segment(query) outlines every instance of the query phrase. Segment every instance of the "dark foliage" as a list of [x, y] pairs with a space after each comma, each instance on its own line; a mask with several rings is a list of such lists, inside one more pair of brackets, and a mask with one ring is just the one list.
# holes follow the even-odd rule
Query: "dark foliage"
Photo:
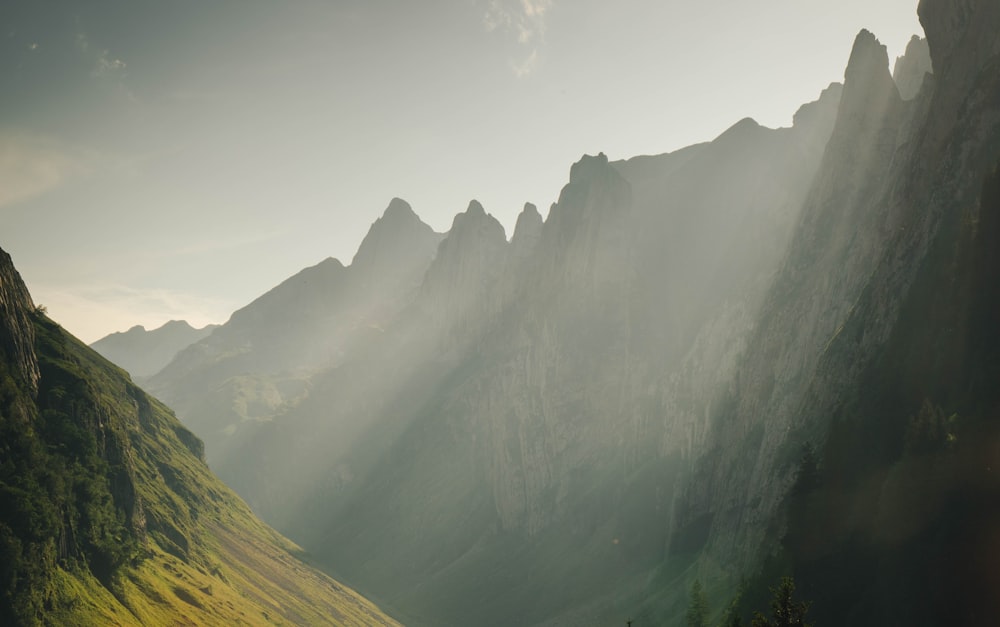
[[64, 347], [65, 337], [57, 327], [36, 311], [36, 331], [41, 379], [36, 400], [16, 381], [5, 359], [0, 359], [0, 625], [26, 625], [38, 623], [47, 606], [53, 603], [52, 571], [57, 564], [66, 569], [87, 569], [114, 593], [119, 568], [139, 556], [139, 541], [126, 525], [126, 506], [113, 497], [113, 478], [122, 472], [122, 460], [114, 458], [114, 440], [118, 437], [97, 393]]

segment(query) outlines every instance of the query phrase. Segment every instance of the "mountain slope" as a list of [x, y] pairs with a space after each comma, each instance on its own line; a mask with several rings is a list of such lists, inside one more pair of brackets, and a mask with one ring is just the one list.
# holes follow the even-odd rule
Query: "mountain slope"
[[[791, 567], [829, 625], [898, 622], [877, 600], [890, 598], [911, 623], [942, 614], [931, 585], [936, 563], [977, 591], [991, 588], [957, 570], [976, 545], [951, 541], [936, 529], [967, 531], [990, 547], [992, 482], [972, 470], [991, 458], [992, 429], [980, 422], [993, 414], [996, 352], [987, 342], [994, 301], [991, 221], [998, 147], [998, 6], [982, 0], [924, 0], [919, 10], [929, 39], [912, 43], [892, 77], [886, 49], [866, 30], [857, 37], [843, 81], [797, 112], [792, 129], [768, 129], [744, 119], [713, 141], [668, 154], [611, 162], [603, 154], [581, 158], [545, 221], [527, 206], [509, 244], [499, 224], [475, 201], [458, 217], [411, 295], [377, 325], [357, 326], [346, 336], [351, 349], [310, 373], [302, 396], [274, 408], [267, 422], [238, 434], [217, 470], [269, 521], [302, 543], [326, 568], [386, 601], [411, 624], [611, 624], [628, 615], [652, 624], [680, 624], [689, 582], [701, 577], [713, 601], [730, 598], [738, 580], [764, 564], [783, 575]], [[939, 516], [942, 502], [976, 515], [966, 521]], [[816, 510], [805, 496], [823, 489], [833, 507]], [[991, 618], [988, 596], [978, 591], [970, 607]], [[904, 538], [884, 537], [909, 519], [916, 531]], [[970, 431], [954, 430], [951, 415], [969, 416]], [[920, 489], [938, 498], [934, 507], [919, 508]], [[948, 584], [938, 598], [962, 601], [963, 594]], [[931, 465], [905, 457], [931, 448]], [[907, 469], [926, 481], [922, 488], [906, 483]], [[954, 307], [934, 302], [935, 292], [955, 299]], [[935, 550], [926, 560], [919, 552], [924, 541]]]
[[207, 457], [214, 467], [224, 466], [235, 441], [246, 437], [285, 406], [308, 395], [308, 378], [318, 370], [339, 364], [352, 351], [356, 338], [383, 326], [412, 301], [443, 237], [424, 224], [405, 201], [393, 198], [383, 215], [371, 227], [349, 267], [332, 258], [303, 270], [234, 313], [229, 320], [208, 337], [182, 351], [175, 359], [147, 382], [149, 390], [169, 404], [206, 443]]
[[500, 225], [475, 202], [455, 220], [413, 302], [379, 332], [369, 333], [341, 363], [310, 378], [309, 395], [238, 444], [241, 455], [216, 468], [265, 518], [302, 543], [337, 575], [379, 596], [413, 624], [534, 624], [592, 604], [581, 625], [607, 619], [632, 599], [660, 560], [667, 541], [674, 482], [700, 435], [693, 428], [712, 400], [695, 395], [730, 373], [760, 302], [760, 289], [778, 263], [830, 131], [841, 91], [834, 85], [817, 102], [804, 108], [792, 129], [766, 129], [746, 120], [712, 142], [667, 155], [611, 163], [605, 155], [587, 156], [571, 168], [570, 179], [544, 223], [533, 206], [526, 207], [509, 244]]
[[209, 325], [200, 329], [193, 328], [185, 321], [173, 321], [165, 323], [162, 327], [148, 331], [143, 326], [136, 326], [125, 332], [113, 333], [98, 340], [89, 346], [106, 358], [122, 367], [136, 378], [148, 377], [158, 372], [172, 360], [180, 351], [210, 334], [219, 325]]
[[[996, 490], [987, 470], [995, 460], [996, 374], [995, 317], [996, 169], [1000, 154], [1000, 49], [994, 34], [1000, 26], [1000, 8], [994, 2], [924, 0], [919, 7], [935, 72], [908, 103], [893, 93], [884, 49], [866, 32], [856, 42], [837, 126], [790, 251], [770, 293], [763, 318], [723, 410], [715, 414], [709, 447], [679, 509], [679, 527], [705, 529], [694, 549], [704, 552], [703, 572], [718, 576], [718, 563], [735, 562], [747, 573], [767, 554], [772, 569], [798, 574], [820, 618], [832, 624], [995, 624], [995, 586], [977, 564], [980, 550], [991, 556]], [[818, 470], [800, 457], [805, 444], [817, 447]]]
[[373, 605], [297, 559], [299, 548], [258, 521], [244, 503], [210, 473], [202, 458], [202, 443], [176, 420], [168, 409], [135, 386], [124, 372], [68, 334], [36, 308], [6, 253], [0, 252], [0, 532], [0, 622], [11, 625], [166, 624], [230, 625], [237, 624], [396, 624]]

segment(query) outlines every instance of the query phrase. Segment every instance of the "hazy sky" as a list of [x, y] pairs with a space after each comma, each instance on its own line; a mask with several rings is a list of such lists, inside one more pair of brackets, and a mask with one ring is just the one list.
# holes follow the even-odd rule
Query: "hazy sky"
[[795, 110], [832, 81], [841, 80], [854, 37], [862, 27], [872, 30], [896, 57], [919, 27], [915, 0], [613, 0], [121, 0], [0, 1], [0, 246], [11, 253], [34, 296], [64, 326], [88, 342], [139, 323], [152, 328], [174, 317], [199, 324], [224, 321], [232, 312], [301, 268], [333, 255], [348, 264], [363, 236], [394, 195], [403, 198], [439, 232], [475, 197], [510, 230], [524, 201], [535, 202], [545, 214], [581, 153], [606, 152], [612, 159], [664, 152], [713, 137], [744, 116], [773, 127], [788, 125]]

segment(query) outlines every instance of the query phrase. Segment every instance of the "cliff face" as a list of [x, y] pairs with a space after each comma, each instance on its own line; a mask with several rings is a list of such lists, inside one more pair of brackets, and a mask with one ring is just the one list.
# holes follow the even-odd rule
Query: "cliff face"
[[714, 385], [730, 376], [760, 305], [759, 292], [780, 259], [835, 117], [841, 90], [835, 85], [802, 111], [793, 128], [772, 130], [745, 120], [713, 142], [670, 154], [612, 163], [603, 155], [587, 156], [571, 168], [570, 179], [544, 223], [532, 206], [524, 210], [509, 244], [501, 228], [476, 202], [456, 218], [411, 306], [338, 365], [311, 378], [309, 396], [243, 442], [243, 462], [219, 469], [256, 509], [355, 582], [387, 599], [408, 621], [440, 623], [530, 624], [594, 601], [584, 621], [600, 621], [615, 581], [628, 580], [628, 595], [661, 559], [668, 539], [675, 482], [705, 436], [704, 419], [714, 402]]
[[[784, 512], [803, 443], [826, 451], [831, 429], [864, 406], [873, 431], [882, 430], [865, 390], [882, 382], [880, 364], [899, 352], [900, 320], [919, 318], [911, 293], [929, 266], [948, 276], [940, 239], [989, 229], [989, 214], [979, 210], [984, 179], [995, 167], [998, 143], [997, 8], [986, 2], [924, 2], [919, 9], [929, 40], [912, 44], [891, 77], [886, 49], [867, 30], [857, 35], [842, 85], [835, 84], [797, 112], [791, 129], [767, 129], [746, 118], [712, 141], [668, 154], [611, 162], [603, 155], [582, 157], [546, 220], [526, 206], [510, 244], [498, 223], [475, 201], [456, 220], [408, 298], [395, 299], [374, 324], [360, 324], [321, 336], [343, 338], [335, 358], [314, 363], [301, 397], [276, 392], [265, 423], [237, 433], [219, 470], [259, 512], [301, 541], [315, 557], [389, 602], [414, 624], [532, 624], [546, 621], [596, 625], [638, 606], [648, 622], [676, 620], [678, 582], [694, 574], [722, 581], [753, 572], [792, 527]], [[381, 235], [388, 222], [414, 220], [396, 200], [348, 269], [333, 268], [347, 282], [357, 265], [402, 278], [398, 259], [382, 265], [387, 250], [413, 242]], [[345, 306], [331, 302], [315, 308], [317, 318]], [[275, 299], [274, 315], [287, 316], [288, 303]], [[904, 385], [929, 386], [928, 376]], [[985, 259], [989, 239], [976, 248]]]
[[[996, 96], [998, 83], [996, 31], [1000, 15], [994, 2], [924, 2], [919, 6], [936, 73], [914, 101], [901, 103], [888, 76], [883, 52], [869, 34], [859, 36], [847, 74], [838, 120], [788, 255], [769, 294], [759, 329], [754, 333], [727, 408], [714, 416], [709, 450], [689, 488], [678, 519], [681, 528], [711, 523], [705, 546], [713, 560], [735, 555], [745, 568], [755, 564], [762, 547], [772, 547], [783, 525], [780, 506], [794, 477], [800, 448], [806, 441], [823, 446], [831, 426], [846, 420], [860, 430], [881, 431], [880, 422], [896, 411], [917, 413], [917, 407], [872, 406], [867, 401], [885, 381], [877, 373], [918, 277], [932, 266], [940, 273], [955, 272], [953, 262], [934, 253], [944, 238], [955, 238], [960, 229], [952, 227], [960, 215], [977, 215], [983, 181], [996, 165], [1000, 125]], [[858, 452], [858, 462], [869, 453]]]
[[488, 214], [478, 201], [472, 200], [465, 212], [456, 215], [451, 228], [439, 247], [435, 259], [427, 270], [417, 301], [417, 308], [423, 311], [429, 323], [429, 332], [451, 336], [449, 343], [474, 341], [499, 307], [499, 283], [508, 252], [508, 245], [503, 226], [493, 216]]
[[927, 40], [914, 35], [908, 44], [904, 55], [897, 58], [893, 70], [893, 79], [897, 86], [901, 97], [905, 100], [911, 100], [917, 95], [923, 84], [926, 74], [933, 74], [933, 69]]
[[7, 625], [68, 624], [150, 625], [180, 622], [227, 626], [244, 620], [260, 624], [396, 624], [367, 601], [292, 557], [300, 549], [257, 520], [243, 502], [210, 473], [201, 456], [201, 442], [175, 419], [170, 410], [138, 389], [124, 373], [61, 329], [34, 306], [9, 257], [0, 250], [0, 328], [4, 342], [0, 360], [0, 538], [0, 621]]
[[34, 341], [34, 331], [29, 312], [33, 312], [35, 307], [28, 292], [7, 253], [0, 251], [0, 351], [0, 355], [13, 365], [13, 376], [26, 386], [31, 394], [36, 393], [39, 374], [38, 362], [33, 349]]

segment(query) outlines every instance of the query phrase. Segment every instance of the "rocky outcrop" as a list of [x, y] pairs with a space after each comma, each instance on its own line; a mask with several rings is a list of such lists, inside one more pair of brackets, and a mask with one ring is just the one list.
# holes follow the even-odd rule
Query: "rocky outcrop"
[[933, 73], [929, 48], [927, 44], [927, 40], [914, 35], [908, 44], [903, 56], [897, 58], [893, 70], [893, 77], [901, 97], [905, 100], [911, 100], [917, 95], [924, 82], [926, 75]]
[[351, 272], [360, 288], [372, 298], [381, 300], [412, 292], [419, 287], [430, 262], [435, 256], [442, 236], [436, 233], [416, 215], [408, 203], [401, 199], [394, 197], [380, 219], [373, 223], [358, 249], [351, 263]]
[[780, 506], [794, 477], [798, 452], [805, 441], [822, 444], [834, 419], [850, 419], [859, 399], [871, 394], [860, 383], [895, 331], [900, 310], [917, 276], [929, 262], [931, 246], [945, 218], [976, 203], [985, 176], [995, 164], [1000, 122], [995, 96], [1000, 77], [996, 71], [997, 45], [992, 35], [1000, 23], [995, 2], [923, 2], [920, 8], [936, 73], [913, 102], [903, 102], [889, 76], [885, 51], [869, 33], [861, 32], [852, 53], [837, 121], [788, 255], [776, 277], [732, 391], [712, 419], [709, 446], [679, 508], [675, 538], [690, 538], [684, 531], [708, 525], [706, 563], [734, 562], [748, 570], [781, 532]]
[[35, 306], [28, 291], [14, 266], [10, 257], [5, 251], [0, 250], [0, 351], [0, 355], [10, 362], [13, 367], [12, 375], [34, 395], [37, 391], [39, 369], [34, 350], [34, 332], [31, 316], [35, 311]]
[[[330, 403], [299, 405], [288, 415], [301, 439], [325, 432], [329, 485], [302, 499], [323, 506], [274, 508], [319, 558], [351, 568], [351, 575], [411, 608], [424, 607], [442, 624], [474, 616], [477, 622], [524, 623], [551, 615], [658, 563], [667, 540], [678, 468], [700, 450], [716, 384], [727, 379], [739, 358], [760, 302], [750, 295], [768, 279], [781, 257], [811, 175], [815, 172], [839, 93], [832, 88], [795, 128], [771, 130], [748, 120], [712, 142], [667, 155], [612, 163], [603, 155], [586, 156], [571, 168], [570, 179], [538, 232], [540, 217], [527, 207], [509, 245], [476, 205], [460, 215], [425, 280], [421, 312], [476, 311], [459, 336], [475, 339], [432, 347], [418, 315], [406, 315], [386, 331], [383, 356], [351, 362], [312, 381]], [[485, 589], [502, 589], [501, 572], [529, 573], [549, 563], [565, 568], [565, 579], [538, 578], [514, 600], [487, 595], [473, 608], [453, 592], [470, 579]], [[472, 305], [460, 301], [458, 287], [478, 296]], [[458, 243], [466, 239], [486, 248], [475, 253]], [[489, 286], [500, 283], [499, 299], [490, 300]], [[594, 564], [618, 563], [613, 574]], [[344, 425], [368, 424], [350, 435]], [[566, 588], [565, 581], [583, 582], [586, 572], [588, 584]], [[339, 452], [344, 442], [361, 453]], [[544, 596], [546, 609], [534, 606]]]
[[465, 212], [456, 215], [451, 228], [439, 247], [436, 257], [427, 272], [420, 290], [418, 305], [432, 322], [435, 332], [448, 335], [451, 342], [465, 342], [477, 337], [496, 315], [500, 306], [499, 280], [503, 272], [508, 252], [508, 244], [503, 226], [476, 201], [472, 199]]
[[536, 251], [540, 240], [543, 227], [543, 220], [536, 206], [531, 203], [526, 203], [516, 222], [515, 228], [511, 240], [511, 251], [510, 256], [515, 264], [519, 263], [532, 257]]

